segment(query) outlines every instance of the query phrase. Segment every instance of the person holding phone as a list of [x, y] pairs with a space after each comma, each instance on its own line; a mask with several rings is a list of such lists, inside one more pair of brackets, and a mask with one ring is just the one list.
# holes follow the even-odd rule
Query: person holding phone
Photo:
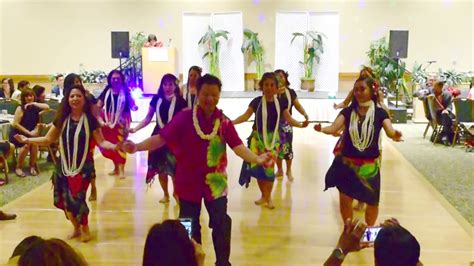
[[[365, 224], [355, 220], [347, 219], [344, 225], [344, 229], [339, 239], [337, 246], [333, 251], [324, 264], [324, 266], [338, 266], [342, 264], [347, 254], [353, 252], [369, 247], [374, 247], [374, 258], [376, 266], [396, 266], [400, 265], [407, 266], [422, 266], [423, 264], [419, 261], [420, 253], [420, 246], [416, 238], [407, 230], [401, 226], [396, 218], [392, 218], [387, 220], [378, 227], [367, 227]], [[364, 235], [372, 229], [370, 228], [376, 228], [378, 232], [375, 239], [369, 242], [363, 241]]]
[[228, 192], [226, 166], [227, 168], [226, 143], [230, 146], [238, 157], [255, 164], [268, 164], [271, 160], [269, 154], [265, 153], [257, 155], [244, 146], [231, 121], [217, 106], [220, 96], [222, 84], [217, 77], [207, 74], [198, 80], [197, 85], [198, 104], [191, 109], [184, 110], [179, 113], [155, 135], [137, 144], [127, 140], [123, 145], [123, 150], [129, 153], [134, 153], [138, 151], [155, 150], [167, 144], [176, 158], [175, 192], [178, 196], [180, 208], [179, 218], [192, 218], [192, 236], [197, 243], [201, 243], [201, 227], [199, 221], [201, 210], [201, 203], [203, 199], [210, 218], [209, 225], [212, 229], [212, 236], [216, 257], [216, 265], [230, 265], [231, 219], [227, 212], [227, 196]]

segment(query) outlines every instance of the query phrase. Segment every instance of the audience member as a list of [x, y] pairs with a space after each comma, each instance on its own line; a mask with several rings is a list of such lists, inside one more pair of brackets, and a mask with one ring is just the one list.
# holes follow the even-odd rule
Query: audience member
[[148, 233], [145, 245], [143, 257], [143, 266], [200, 266], [204, 265], [205, 255], [200, 244], [189, 238], [188, 233], [182, 224], [177, 220], [167, 220], [162, 223], [153, 225]]
[[469, 94], [468, 92], [467, 99], [469, 99], [474, 100], [474, 85], [473, 87], [474, 82], [471, 80], [469, 90]]
[[10, 258], [11, 259], [15, 257], [21, 257], [25, 252], [27, 250], [35, 243], [38, 241], [43, 240], [42, 238], [35, 235], [33, 235], [23, 239], [15, 248]]
[[0, 220], [12, 220], [16, 218], [16, 215], [14, 214], [8, 214], [0, 210]]
[[14, 85], [13, 79], [9, 78], [3, 78], [2, 81], [2, 86], [0, 90], [0, 97], [3, 98], [10, 99], [15, 90]]
[[148, 37], [148, 38], [147, 42], [144, 43], [144, 47], [163, 47], [163, 43], [160, 41], [158, 41], [156, 35], [152, 34], [151, 33]]
[[23, 80], [18, 83], [18, 86], [17, 90], [14, 91], [11, 97], [13, 99], [20, 101], [21, 99], [21, 94], [24, 89], [29, 88], [30, 84], [29, 81]]
[[33, 241], [30, 246], [26, 248], [20, 256], [18, 263], [19, 266], [61, 266], [65, 265], [70, 266], [83, 266], [88, 265], [84, 258], [78, 253], [68, 244], [62, 240], [54, 238], [46, 240], [40, 238]]
[[[8, 141], [0, 140], [0, 154], [3, 155], [3, 156], [8, 163], [8, 159], [12, 156], [14, 149], [15, 151], [15, 146], [11, 143]], [[8, 182], [7, 181], [6, 179], [0, 179], [0, 186], [4, 185]], [[6, 169], [7, 172], [8, 170], [8, 166], [6, 165], [0, 165], [0, 167], [2, 167]], [[1, 211], [0, 210], [0, 220], [3, 220], [2, 217], [9, 217], [2, 215]]]
[[434, 92], [434, 85], [437, 81], [437, 77], [434, 75], [429, 75], [426, 83], [421, 85], [419, 89], [414, 93], [414, 96], [419, 98], [421, 100], [425, 100], [427, 96], [433, 94]]
[[45, 87], [38, 85], [36, 85], [32, 88], [35, 94], [35, 101], [39, 103], [45, 103], [46, 98], [45, 89], [46, 91]]
[[29, 137], [35, 137], [39, 136], [39, 127], [37, 127], [39, 120], [39, 112], [49, 108], [47, 104], [35, 102], [35, 95], [32, 89], [24, 88], [21, 94], [21, 105], [17, 107], [14, 117], [13, 127], [10, 136], [10, 141], [17, 147], [21, 148], [19, 153], [15, 171], [16, 175], [20, 177], [25, 177], [26, 175], [22, 169], [23, 164], [27, 154], [30, 153], [30, 174], [34, 176], [38, 175], [38, 170], [36, 162], [38, 151], [38, 145], [23, 144], [18, 142], [14, 137], [17, 134], [22, 134]]
[[452, 141], [454, 134], [452, 127], [455, 116], [453, 112], [452, 107], [453, 98], [452, 94], [446, 91], [443, 91], [444, 83], [442, 82], [436, 82], [434, 86], [435, 104], [437, 119], [443, 127], [442, 131], [440, 135], [442, 143], [448, 147]]
[[64, 76], [61, 74], [59, 74], [55, 76], [56, 84], [52, 89], [52, 93], [57, 97], [61, 95], [63, 95], [62, 92], [64, 88]]
[[[420, 253], [420, 246], [417, 240], [409, 231], [402, 227], [396, 219], [393, 218], [381, 224], [382, 228], [379, 232], [374, 243], [374, 258], [376, 266], [419, 266], [424, 265], [419, 261]], [[338, 242], [337, 247], [326, 261], [324, 266], [340, 266], [348, 253], [360, 250], [371, 245], [360, 241], [367, 226], [359, 221], [348, 219], [344, 226], [344, 230], [341, 235]]]

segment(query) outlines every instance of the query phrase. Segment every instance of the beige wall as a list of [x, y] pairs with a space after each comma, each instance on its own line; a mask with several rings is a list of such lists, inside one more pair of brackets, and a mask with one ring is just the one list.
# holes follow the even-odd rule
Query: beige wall
[[2, 49], [3, 43], [3, 30], [2, 32], [3, 26], [3, 21], [2, 17], [3, 13], [2, 11], [3, 7], [3, 3], [4, 2], [0, 1], [0, 73], [3, 73], [3, 66], [2, 61], [3, 55], [2, 51], [4, 50]]
[[406, 61], [410, 69], [414, 61], [421, 62], [434, 59], [439, 62], [429, 70], [436, 70], [440, 67], [462, 70], [473, 70], [474, 59], [473, 50], [473, 19], [474, 7], [471, 1], [381, 1], [264, 1], [201, 1], [197, 4], [192, 1], [139, 1], [135, 3], [120, 1], [65, 1], [57, 2], [37, 1], [6, 1], [0, 11], [0, 41], [0, 74], [48, 74], [61, 71], [77, 71], [81, 62], [86, 69], [101, 69], [106, 71], [118, 65], [118, 60], [110, 59], [110, 31], [115, 30], [154, 32], [165, 42], [171, 37], [179, 52], [181, 48], [181, 14], [186, 11], [201, 12], [242, 11], [244, 26], [258, 32], [267, 51], [266, 56], [267, 70], [273, 69], [274, 51], [275, 11], [336, 11], [340, 13], [340, 72], [356, 72], [361, 64], [366, 63], [366, 52], [371, 41], [387, 35], [390, 29], [410, 29], [409, 46], [409, 57]]

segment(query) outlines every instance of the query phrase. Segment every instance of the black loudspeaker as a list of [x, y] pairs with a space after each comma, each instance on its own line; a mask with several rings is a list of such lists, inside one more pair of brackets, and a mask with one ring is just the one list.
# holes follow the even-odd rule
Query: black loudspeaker
[[389, 47], [390, 57], [393, 58], [407, 58], [408, 52], [408, 40], [409, 32], [407, 31], [391, 30], [390, 32]]
[[111, 32], [111, 36], [112, 58], [128, 58], [129, 56], [130, 49], [129, 44], [129, 32]]

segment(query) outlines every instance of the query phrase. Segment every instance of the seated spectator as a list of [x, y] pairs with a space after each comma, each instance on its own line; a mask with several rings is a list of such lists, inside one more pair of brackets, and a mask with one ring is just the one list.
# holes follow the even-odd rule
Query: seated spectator
[[29, 81], [23, 80], [18, 83], [18, 87], [17, 90], [14, 91], [11, 97], [11, 98], [16, 100], [19, 101], [21, 100], [21, 94], [24, 89], [29, 88], [30, 84]]
[[144, 43], [144, 47], [163, 47], [163, 43], [160, 41], [158, 41], [156, 35], [152, 34], [151, 33], [148, 37], [148, 41]]
[[419, 98], [421, 100], [425, 100], [427, 96], [433, 94], [434, 89], [434, 85], [437, 81], [437, 77], [434, 75], [430, 75], [428, 78], [426, 83], [421, 85], [419, 89], [414, 93], [414, 96]]
[[474, 83], [471, 79], [469, 90], [469, 94], [468, 92], [467, 99], [469, 99], [474, 100], [474, 88], [473, 83]]
[[[32, 239], [30, 244], [23, 252], [20, 256], [18, 262], [19, 266], [55, 265], [80, 266], [84, 266], [88, 264], [83, 257], [75, 251], [72, 247], [62, 240], [54, 238], [46, 240], [39, 238], [37, 239]], [[28, 243], [24, 244], [28, 246]]]
[[437, 119], [443, 127], [442, 131], [440, 134], [441, 141], [444, 145], [449, 146], [452, 142], [454, 135], [452, 127], [455, 116], [453, 112], [452, 107], [453, 97], [451, 93], [447, 91], [443, 91], [444, 83], [442, 82], [436, 82], [434, 86], [435, 105], [437, 117]]
[[[376, 266], [419, 266], [424, 265], [419, 261], [420, 253], [420, 246], [417, 240], [409, 231], [402, 227], [396, 219], [393, 218], [381, 224], [382, 228], [379, 232], [374, 243], [374, 258]], [[340, 266], [348, 253], [361, 250], [361, 249], [370, 246], [367, 244], [361, 244], [361, 239], [367, 226], [355, 220], [352, 221], [348, 219], [344, 225], [344, 229], [340, 237], [336, 248], [325, 262], [325, 266]]]
[[[14, 149], [15, 151], [15, 146], [11, 143], [7, 141], [0, 140], [0, 154], [1, 156], [2, 154], [6, 161], [12, 156]], [[6, 184], [6, 180], [0, 178], [0, 186]], [[5, 168], [6, 166], [0, 164], [0, 168], [1, 167]], [[2, 220], [2, 215], [0, 212], [0, 220]]]
[[16, 218], [16, 215], [14, 214], [8, 214], [0, 210], [0, 220], [12, 220]]
[[33, 88], [33, 90], [35, 94], [35, 101], [39, 103], [45, 103], [46, 97], [45, 89], [44, 87], [39, 85], [35, 85]]
[[0, 90], [0, 97], [3, 98], [7, 99], [11, 99], [12, 95], [14, 92], [15, 91], [13, 79], [9, 78], [5, 78], [3, 79], [2, 80], [2, 86]]
[[162, 223], [153, 225], [148, 233], [145, 245], [143, 259], [143, 266], [203, 266], [205, 255], [201, 246], [195, 241], [190, 239], [188, 233], [182, 224], [177, 220], [167, 220]]
[[49, 108], [47, 104], [35, 102], [35, 95], [32, 89], [26, 88], [21, 92], [21, 105], [17, 107], [14, 117], [13, 127], [10, 136], [10, 140], [16, 147], [21, 148], [16, 166], [15, 172], [17, 176], [22, 177], [26, 176], [22, 169], [26, 155], [30, 152], [30, 174], [34, 176], [38, 175], [38, 168], [36, 163], [38, 152], [38, 145], [24, 144], [20, 143], [13, 137], [17, 134], [33, 137], [39, 136], [39, 127], [37, 127], [39, 120], [39, 112]]
[[55, 78], [56, 82], [56, 85], [53, 87], [51, 92], [57, 97], [64, 94], [62, 94], [62, 93], [64, 86], [64, 76], [61, 74], [57, 74]]

